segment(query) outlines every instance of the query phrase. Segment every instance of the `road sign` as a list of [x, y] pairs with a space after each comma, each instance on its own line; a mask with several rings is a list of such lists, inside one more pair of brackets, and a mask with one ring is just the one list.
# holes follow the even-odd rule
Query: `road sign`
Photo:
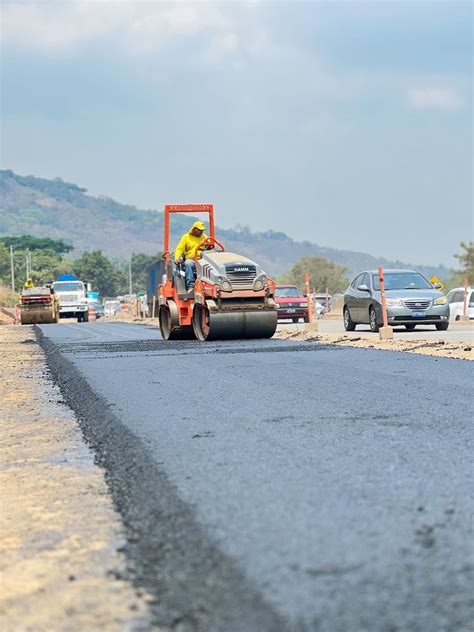
[[436, 283], [440, 285], [440, 287], [436, 289], [438, 289], [441, 291], [445, 288], [445, 284], [436, 276], [432, 276], [430, 280], [430, 281], [433, 285]]

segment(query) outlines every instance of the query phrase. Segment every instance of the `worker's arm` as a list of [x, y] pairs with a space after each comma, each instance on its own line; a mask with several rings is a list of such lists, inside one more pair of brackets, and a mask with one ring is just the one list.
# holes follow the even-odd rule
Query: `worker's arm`
[[[196, 256], [196, 252], [197, 252], [199, 259], [202, 254], [203, 251], [214, 249], [214, 244], [210, 244], [212, 245], [208, 245], [204, 246], [198, 250], [197, 245], [195, 251], [194, 256]], [[203, 234], [201, 238], [201, 243], [206, 240], [208, 239], [208, 235], [204, 234]]]
[[187, 232], [181, 239], [178, 244], [175, 250], [175, 253], [174, 258], [177, 262], [184, 252], [185, 252], [186, 248]]

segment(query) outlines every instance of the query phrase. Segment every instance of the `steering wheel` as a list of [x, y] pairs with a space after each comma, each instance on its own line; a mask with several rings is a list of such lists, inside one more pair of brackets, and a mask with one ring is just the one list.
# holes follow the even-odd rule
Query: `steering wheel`
[[214, 248], [214, 246], [219, 246], [219, 252], [224, 252], [225, 250], [224, 246], [218, 241], [212, 237], [208, 237], [197, 246], [195, 252], [195, 259], [198, 260], [198, 252], [204, 250], [209, 250]]

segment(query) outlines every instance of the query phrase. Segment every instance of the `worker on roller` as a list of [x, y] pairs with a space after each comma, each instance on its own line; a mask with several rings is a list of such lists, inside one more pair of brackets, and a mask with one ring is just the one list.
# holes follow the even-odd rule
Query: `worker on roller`
[[35, 286], [31, 277], [29, 277], [24, 284], [23, 288], [26, 289], [34, 288]]
[[[189, 291], [193, 289], [195, 284], [195, 275], [196, 269], [195, 260], [197, 247], [209, 237], [205, 233], [205, 224], [201, 221], [196, 221], [190, 230], [182, 236], [175, 250], [175, 263], [179, 266], [179, 261], [184, 254], [185, 261], [185, 275], [186, 289]], [[198, 259], [203, 252], [198, 251]], [[205, 249], [213, 248], [212, 244]]]

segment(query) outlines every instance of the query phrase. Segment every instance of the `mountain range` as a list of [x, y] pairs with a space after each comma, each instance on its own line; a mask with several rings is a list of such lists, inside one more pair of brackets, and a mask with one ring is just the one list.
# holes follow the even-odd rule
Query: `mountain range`
[[[157, 210], [140, 210], [134, 206], [120, 203], [108, 197], [88, 195], [86, 188], [64, 181], [60, 178], [50, 179], [19, 175], [10, 170], [2, 170], [0, 174], [0, 236], [16, 236], [28, 234], [38, 237], [62, 238], [74, 246], [73, 254], [77, 256], [88, 250], [100, 250], [110, 257], [129, 258], [132, 253], [154, 254], [162, 250], [164, 213]], [[325, 247], [307, 241], [297, 242], [284, 233], [272, 231], [252, 232], [250, 228], [237, 226], [233, 229], [216, 229], [216, 237], [225, 244], [227, 250], [239, 253], [257, 261], [272, 275], [277, 275], [289, 270], [300, 257], [310, 255], [321, 256], [346, 267], [350, 277], [362, 270], [375, 268], [379, 265], [389, 268], [414, 268], [428, 276], [434, 275], [446, 279], [451, 272], [443, 265], [423, 266], [400, 261], [391, 261], [365, 253]], [[174, 215], [171, 228], [171, 243], [175, 243], [196, 218], [185, 216]]]

